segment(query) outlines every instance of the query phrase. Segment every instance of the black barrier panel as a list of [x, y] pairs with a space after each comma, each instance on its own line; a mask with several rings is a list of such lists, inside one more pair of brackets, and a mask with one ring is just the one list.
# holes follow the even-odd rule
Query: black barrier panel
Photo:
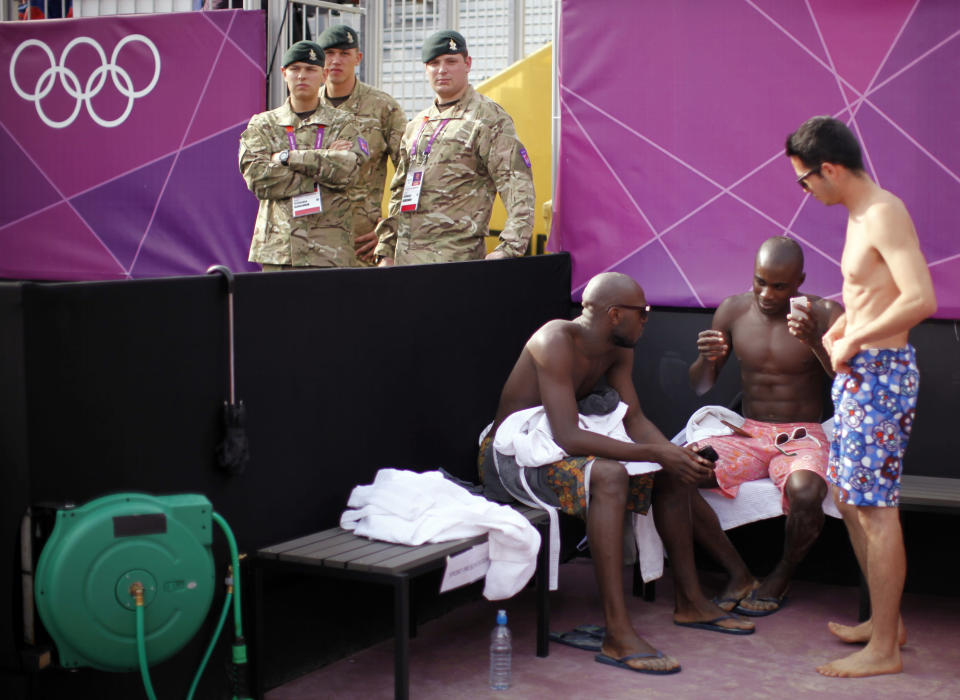
[[15, 611], [19, 608], [13, 604], [20, 591], [19, 562], [17, 555], [20, 522], [27, 503], [29, 488], [29, 462], [27, 440], [26, 386], [24, 374], [23, 289], [21, 285], [0, 283], [0, 573], [0, 669], [17, 667], [19, 660], [14, 641], [15, 635], [22, 635], [21, 621]]
[[916, 349], [920, 376], [919, 395], [916, 413], [916, 420], [904, 460], [904, 473], [931, 476], [960, 478], [960, 461], [956, 456], [957, 452], [952, 442], [960, 413], [960, 320], [929, 320], [910, 331], [910, 342]]
[[232, 524], [243, 546], [251, 549], [335, 524], [353, 486], [371, 481], [378, 468], [391, 466], [421, 470], [443, 467], [462, 478], [475, 479], [476, 437], [494, 412], [500, 388], [528, 335], [546, 320], [569, 315], [569, 257], [561, 255], [527, 259], [386, 269], [331, 270], [239, 275], [235, 283], [237, 395], [246, 403], [251, 460], [242, 476], [232, 477], [216, 469], [214, 457], [228, 377], [225, 287], [217, 276], [117, 282], [24, 285], [26, 376], [32, 500], [82, 502], [108, 492], [132, 490], [160, 493], [203, 492]]

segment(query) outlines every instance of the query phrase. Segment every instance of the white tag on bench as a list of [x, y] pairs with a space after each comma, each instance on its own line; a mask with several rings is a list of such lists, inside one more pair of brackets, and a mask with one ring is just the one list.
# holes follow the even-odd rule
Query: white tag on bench
[[483, 542], [461, 553], [446, 557], [446, 565], [440, 588], [441, 593], [463, 586], [483, 578], [490, 566], [489, 551], [489, 542]]

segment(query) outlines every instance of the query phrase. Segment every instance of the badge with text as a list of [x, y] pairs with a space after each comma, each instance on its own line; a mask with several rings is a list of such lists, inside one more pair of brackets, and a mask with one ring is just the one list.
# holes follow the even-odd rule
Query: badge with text
[[313, 192], [304, 194], [297, 195], [292, 198], [292, 209], [293, 217], [299, 217], [322, 212], [322, 206], [321, 193], [318, 186]]
[[416, 211], [421, 191], [423, 175], [423, 168], [415, 168], [408, 173], [406, 179], [401, 200], [401, 212]]

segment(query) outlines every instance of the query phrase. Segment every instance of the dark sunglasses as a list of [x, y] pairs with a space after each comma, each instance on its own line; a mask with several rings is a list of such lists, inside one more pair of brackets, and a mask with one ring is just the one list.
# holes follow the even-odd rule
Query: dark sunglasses
[[612, 304], [606, 309], [608, 310], [615, 307], [626, 308], [636, 310], [640, 313], [641, 320], [646, 320], [649, 316], [652, 307], [649, 305], [642, 306], [625, 304]]
[[809, 186], [806, 179], [815, 174], [819, 174], [822, 167], [818, 165], [804, 173], [797, 178], [797, 182], [804, 191], [809, 191]]

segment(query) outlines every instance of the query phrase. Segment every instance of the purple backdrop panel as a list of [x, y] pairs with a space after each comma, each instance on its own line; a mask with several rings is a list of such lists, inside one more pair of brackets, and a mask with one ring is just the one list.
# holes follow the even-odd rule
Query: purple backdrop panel
[[[960, 3], [939, 0], [716, 0], [707, 4], [696, 0], [608, 0], [601, 15], [591, 4], [566, 0], [562, 4], [559, 52], [561, 137], [550, 249], [572, 252], [574, 292], [577, 296], [591, 276], [608, 268], [636, 274], [652, 304], [715, 307], [725, 296], [748, 289], [756, 247], [767, 236], [783, 234], [798, 239], [806, 254], [806, 292], [838, 297], [841, 285], [839, 266], [847, 215], [842, 207], [825, 208], [800, 190], [782, 148], [786, 135], [812, 114], [832, 114], [850, 124], [862, 141], [868, 173], [904, 200], [913, 217], [936, 283], [940, 317], [960, 316], [960, 280], [951, 276], [960, 247], [950, 203], [960, 198], [960, 99], [953, 83], [960, 58]], [[598, 36], [605, 45], [630, 49], [597, 51]]]
[[[13, 278], [96, 279], [201, 273], [214, 262], [239, 270], [255, 268], [245, 260], [257, 203], [243, 185], [236, 166], [237, 138], [251, 115], [263, 109], [265, 48], [263, 12], [222, 11], [5, 24], [0, 27], [0, 54], [8, 68], [0, 80], [0, 158], [23, 168], [4, 168], [0, 228], [0, 276]], [[179, 166], [187, 150], [204, 154], [187, 168]], [[168, 254], [157, 254], [153, 237], [171, 247]], [[154, 251], [147, 265], [141, 258], [144, 250]], [[29, 240], [21, 234], [29, 223]], [[103, 263], [104, 250], [111, 264]]]

